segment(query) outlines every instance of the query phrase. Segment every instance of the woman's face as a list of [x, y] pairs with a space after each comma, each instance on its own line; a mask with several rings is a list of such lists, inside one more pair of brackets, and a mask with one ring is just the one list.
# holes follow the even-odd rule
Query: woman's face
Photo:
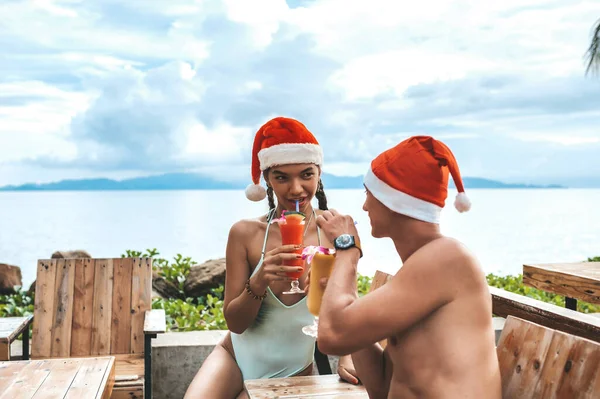
[[320, 169], [314, 164], [306, 163], [308, 164], [295, 164], [276, 166], [269, 169], [266, 174], [265, 179], [272, 188], [277, 199], [278, 204], [285, 209], [294, 210], [298, 199], [300, 210], [304, 212], [315, 195], [320, 177]]

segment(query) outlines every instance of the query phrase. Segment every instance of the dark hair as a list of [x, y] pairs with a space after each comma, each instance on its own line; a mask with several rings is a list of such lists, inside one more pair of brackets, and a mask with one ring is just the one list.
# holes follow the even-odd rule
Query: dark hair
[[[315, 196], [318, 201], [318, 206], [320, 210], [328, 210], [327, 198], [325, 193], [323, 184], [321, 178], [318, 183], [317, 192], [316, 190]], [[267, 194], [269, 209], [275, 209], [276, 207], [275, 203], [273, 190], [271, 186], [267, 184]]]

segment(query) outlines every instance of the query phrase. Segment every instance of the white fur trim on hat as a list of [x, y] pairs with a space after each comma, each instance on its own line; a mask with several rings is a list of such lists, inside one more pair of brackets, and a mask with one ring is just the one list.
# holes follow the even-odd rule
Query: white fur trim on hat
[[454, 205], [457, 210], [462, 213], [462, 212], [466, 212], [470, 210], [471, 206], [471, 202], [467, 195], [463, 192], [459, 192], [456, 197], [455, 200]]
[[280, 165], [290, 164], [313, 163], [317, 165], [323, 165], [323, 154], [322, 149], [319, 145], [307, 143], [301, 144], [291, 143], [284, 143], [265, 148], [258, 152], [258, 157], [261, 170], [265, 170], [273, 166]]
[[262, 186], [258, 184], [249, 184], [245, 190], [246, 197], [250, 200], [256, 202], [263, 200], [266, 196], [266, 189]]
[[375, 175], [370, 167], [364, 179], [364, 184], [371, 194], [392, 211], [423, 221], [431, 223], [439, 224], [441, 212], [442, 208], [434, 204], [417, 198], [396, 189], [390, 186]]

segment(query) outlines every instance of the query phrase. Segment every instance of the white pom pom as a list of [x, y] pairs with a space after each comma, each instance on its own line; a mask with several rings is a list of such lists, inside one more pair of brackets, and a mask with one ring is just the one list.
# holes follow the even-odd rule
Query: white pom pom
[[465, 212], [470, 210], [471, 206], [471, 202], [470, 200], [464, 192], [459, 192], [456, 197], [454, 204], [455, 208], [460, 212]]
[[257, 202], [262, 200], [267, 197], [266, 196], [266, 190], [263, 186], [255, 184], [249, 184], [245, 190], [245, 192], [246, 196], [249, 200]]

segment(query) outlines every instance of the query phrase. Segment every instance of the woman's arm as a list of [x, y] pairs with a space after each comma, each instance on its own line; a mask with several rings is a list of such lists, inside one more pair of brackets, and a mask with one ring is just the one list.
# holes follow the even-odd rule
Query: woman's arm
[[291, 252], [298, 248], [292, 245], [279, 247], [265, 254], [262, 267], [250, 280], [250, 294], [245, 287], [250, 275], [250, 269], [248, 265], [248, 256], [247, 245], [252, 232], [248, 228], [248, 222], [242, 221], [233, 225], [229, 234], [226, 252], [226, 274], [224, 304], [224, 314], [229, 330], [240, 335], [254, 322], [262, 301], [254, 296], [263, 296], [270, 282], [275, 281], [292, 281], [284, 274], [288, 272], [297, 271], [299, 267], [283, 266], [282, 261], [296, 259], [297, 255]]

